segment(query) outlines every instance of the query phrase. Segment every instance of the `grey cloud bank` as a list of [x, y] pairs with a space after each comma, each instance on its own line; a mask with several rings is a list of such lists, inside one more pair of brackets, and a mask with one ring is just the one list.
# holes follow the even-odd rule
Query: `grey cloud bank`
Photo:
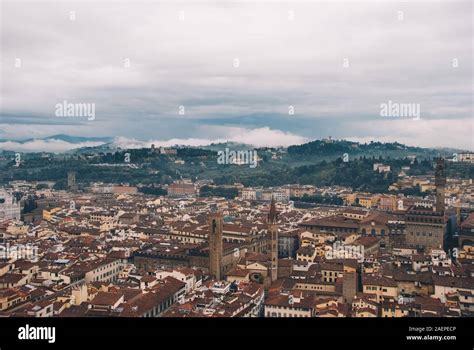
[[[326, 136], [359, 140], [399, 141], [411, 145], [473, 149], [472, 64], [472, 2], [372, 3], [212, 3], [130, 2], [108, 3], [31, 3], [2, 2], [0, 138], [9, 142], [0, 144], [1, 149], [16, 148], [14, 140], [64, 133], [80, 136], [112, 136], [128, 142], [195, 143], [229, 140], [257, 145], [286, 145]], [[95, 120], [71, 120], [55, 117], [55, 105], [63, 101], [95, 103]], [[380, 117], [380, 104], [389, 101], [420, 104], [420, 120], [388, 119]], [[295, 115], [288, 115], [289, 105], [294, 106]], [[179, 106], [185, 106], [185, 115], [178, 114]], [[30, 147], [46, 147], [38, 142]], [[289, 20], [289, 11], [293, 11], [294, 18]], [[237, 57], [240, 66], [233, 66]]]

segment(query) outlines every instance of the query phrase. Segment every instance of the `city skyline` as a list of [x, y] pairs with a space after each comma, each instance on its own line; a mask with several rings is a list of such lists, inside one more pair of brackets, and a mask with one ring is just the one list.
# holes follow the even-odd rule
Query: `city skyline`
[[190, 342], [190, 350], [209, 338], [212, 345], [244, 344], [246, 336], [265, 341], [288, 336], [296, 346], [310, 338], [315, 343], [381, 348], [386, 343], [403, 347], [455, 347], [474, 337], [474, 289], [474, 2], [470, 0], [85, 0], [0, 0], [0, 349], [73, 344], [141, 347], [166, 341]]

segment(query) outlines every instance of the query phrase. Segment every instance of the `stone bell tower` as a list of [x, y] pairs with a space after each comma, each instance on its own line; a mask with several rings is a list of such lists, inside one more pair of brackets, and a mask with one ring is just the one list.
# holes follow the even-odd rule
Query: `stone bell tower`
[[443, 158], [438, 158], [436, 161], [435, 177], [436, 195], [436, 211], [444, 214], [445, 208], [445, 187], [447, 181], [445, 171], [445, 162]]
[[211, 212], [209, 219], [209, 224], [210, 228], [209, 235], [209, 272], [211, 276], [217, 280], [222, 280], [222, 274], [223, 240], [223, 218], [221, 212]]
[[269, 213], [267, 219], [267, 253], [271, 260], [271, 269], [270, 276], [272, 282], [278, 279], [278, 216], [274, 199], [272, 197]]

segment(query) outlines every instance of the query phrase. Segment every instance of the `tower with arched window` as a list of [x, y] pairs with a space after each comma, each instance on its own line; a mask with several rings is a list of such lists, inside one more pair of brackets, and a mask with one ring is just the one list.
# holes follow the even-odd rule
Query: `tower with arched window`
[[267, 220], [267, 254], [269, 254], [271, 265], [270, 277], [272, 282], [278, 278], [278, 219], [278, 215], [274, 198], [272, 198], [268, 215]]

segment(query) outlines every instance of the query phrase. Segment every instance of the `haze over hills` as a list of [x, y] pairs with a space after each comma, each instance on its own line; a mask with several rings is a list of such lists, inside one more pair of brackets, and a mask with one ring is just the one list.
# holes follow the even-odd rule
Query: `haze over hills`
[[[50, 138], [41, 142], [65, 143], [65, 140], [77, 142], [71, 144], [77, 149], [65, 152], [23, 152], [18, 163], [14, 151], [2, 151], [0, 159], [0, 184], [14, 180], [37, 181], [57, 181], [57, 188], [65, 188], [68, 171], [75, 171], [82, 183], [98, 182], [125, 183], [143, 186], [163, 186], [181, 178], [210, 181], [219, 186], [240, 183], [246, 186], [274, 186], [292, 183], [307, 184], [318, 186], [340, 185], [371, 192], [386, 192], [391, 184], [395, 181], [402, 168], [409, 169], [409, 175], [425, 175], [433, 172], [433, 158], [440, 156], [451, 158], [455, 150], [422, 148], [408, 146], [398, 143], [383, 143], [379, 142], [361, 143], [344, 140], [322, 139], [287, 147], [255, 147], [234, 142], [225, 142], [199, 146], [178, 146], [164, 152], [159, 151], [160, 146], [155, 144], [155, 151], [151, 151], [151, 143], [133, 140], [131, 148], [118, 147], [117, 139], [96, 141], [59, 135], [60, 140]], [[459, 178], [472, 178], [474, 167], [466, 163], [453, 163], [447, 170], [447, 175]], [[239, 152], [247, 155], [246, 161], [235, 163], [228, 157], [230, 152]], [[374, 163], [383, 163], [392, 169], [387, 173], [378, 173], [373, 170]], [[123, 138], [119, 144], [123, 146]], [[223, 152], [227, 158], [222, 158]], [[31, 146], [31, 142], [25, 144]]]
[[63, 134], [59, 134], [41, 138], [29, 138], [21, 140], [10, 140], [0, 139], [0, 151], [9, 151], [31, 153], [42, 152], [61, 153], [88, 147], [97, 147], [101, 145], [110, 144], [113, 140], [113, 138], [105, 137], [86, 137], [74, 136]]
[[[54, 153], [87, 153], [110, 152], [122, 149], [130, 149], [149, 148], [156, 142], [155, 146], [167, 145], [176, 147], [193, 148], [199, 148], [214, 151], [218, 151], [228, 148], [235, 151], [253, 149], [262, 149], [266, 147], [257, 147], [253, 145], [231, 141], [227, 142], [214, 142], [196, 146], [177, 143], [173, 145], [168, 141], [148, 141], [130, 140], [125, 138], [101, 137], [87, 137], [58, 134], [42, 138], [30, 138], [18, 141], [6, 140], [0, 140], [0, 151], [35, 153], [39, 152]], [[469, 151], [455, 148], [428, 148], [407, 146], [397, 142], [385, 143], [373, 141], [369, 143], [362, 143], [345, 140], [324, 139], [311, 141], [297, 145], [292, 145], [288, 147], [275, 147], [287, 150], [289, 154], [295, 157], [301, 157], [314, 155], [323, 156], [336, 153], [339, 157], [342, 153], [376, 155], [383, 153], [390, 156], [397, 157], [411, 155], [424, 155], [428, 156], [445, 155]]]

